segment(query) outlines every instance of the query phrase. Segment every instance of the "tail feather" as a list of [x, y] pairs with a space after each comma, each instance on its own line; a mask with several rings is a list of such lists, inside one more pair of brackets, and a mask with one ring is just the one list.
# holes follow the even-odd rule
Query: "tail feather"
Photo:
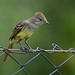
[[[6, 54], [4, 56], [3, 62], [6, 62], [9, 56]], [[14, 43], [10, 43], [8, 47], [8, 49], [12, 49], [14, 45]], [[11, 52], [7, 51], [5, 52], [9, 53]]]

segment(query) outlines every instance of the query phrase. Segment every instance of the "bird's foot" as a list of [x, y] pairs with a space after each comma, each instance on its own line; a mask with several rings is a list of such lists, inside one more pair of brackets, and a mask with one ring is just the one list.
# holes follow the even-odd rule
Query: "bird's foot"
[[25, 53], [29, 52], [29, 48], [28, 50], [25, 46], [21, 46], [20, 50], [23, 52], [27, 52]]

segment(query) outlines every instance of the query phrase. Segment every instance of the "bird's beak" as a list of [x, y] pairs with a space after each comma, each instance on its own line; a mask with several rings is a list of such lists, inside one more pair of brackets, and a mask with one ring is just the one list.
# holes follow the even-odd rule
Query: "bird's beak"
[[50, 23], [46, 20], [45, 23], [48, 24]]

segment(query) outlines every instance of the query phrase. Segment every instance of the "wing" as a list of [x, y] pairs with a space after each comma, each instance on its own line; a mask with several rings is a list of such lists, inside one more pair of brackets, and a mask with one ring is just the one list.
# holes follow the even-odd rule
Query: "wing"
[[13, 40], [12, 39], [22, 30], [22, 28], [26, 27], [26, 26], [28, 22], [29, 21], [25, 20], [23, 21], [18, 24], [17, 24], [12, 33], [9, 39]]

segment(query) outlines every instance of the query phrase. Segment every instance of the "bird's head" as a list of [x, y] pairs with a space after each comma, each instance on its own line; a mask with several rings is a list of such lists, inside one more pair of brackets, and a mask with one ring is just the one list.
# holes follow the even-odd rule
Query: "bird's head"
[[35, 13], [35, 17], [34, 15], [35, 20], [35, 24], [39, 25], [42, 24], [49, 24], [49, 23], [43, 13], [39, 12]]

